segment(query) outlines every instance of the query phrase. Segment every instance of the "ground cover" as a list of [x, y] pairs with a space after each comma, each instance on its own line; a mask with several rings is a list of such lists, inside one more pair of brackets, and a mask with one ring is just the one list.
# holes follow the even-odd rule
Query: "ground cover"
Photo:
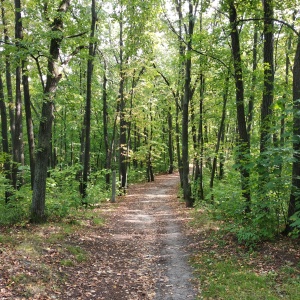
[[225, 232], [222, 222], [213, 220], [205, 209], [187, 209], [178, 196], [178, 174], [157, 176], [155, 182], [135, 184], [129, 187], [127, 195], [118, 198], [116, 203], [103, 203], [97, 207], [76, 210], [60, 222], [47, 223], [42, 225], [24, 224], [12, 227], [1, 227], [0, 232], [0, 300], [37, 299], [96, 299], [113, 300], [126, 299], [130, 300], [141, 299], [156, 300], [209, 299], [300, 299], [300, 263], [299, 240], [284, 237], [272, 242], [265, 242], [250, 250], [239, 244], [234, 236]]

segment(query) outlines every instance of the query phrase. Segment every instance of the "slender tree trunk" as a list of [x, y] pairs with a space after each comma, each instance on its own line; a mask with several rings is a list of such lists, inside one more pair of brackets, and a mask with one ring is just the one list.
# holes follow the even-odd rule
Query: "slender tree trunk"
[[24, 104], [26, 116], [26, 121], [27, 135], [29, 151], [30, 166], [31, 180], [31, 188], [33, 189], [34, 180], [35, 160], [35, 152], [34, 133], [33, 124], [31, 110], [30, 92], [29, 89], [29, 81], [27, 73], [26, 64], [24, 60], [22, 63], [23, 74], [22, 77], [24, 96]]
[[300, 207], [300, 198], [299, 194], [300, 188], [300, 142], [299, 138], [300, 134], [300, 80], [300, 38], [298, 35], [298, 40], [296, 52], [294, 60], [293, 73], [293, 136], [293, 155], [292, 178], [292, 185], [288, 209], [288, 223], [286, 226], [284, 233], [287, 234], [293, 230], [291, 217], [297, 213], [299, 219]]
[[168, 116], [167, 114], [168, 124], [168, 145], [169, 163], [169, 168], [168, 172], [169, 174], [173, 174], [174, 168], [174, 163], [173, 146], [173, 123], [172, 118], [171, 107], [169, 107]]
[[106, 172], [105, 179], [107, 188], [108, 188], [110, 184], [111, 160], [111, 150], [109, 146], [108, 127], [108, 115], [107, 94], [107, 80], [106, 73], [107, 67], [105, 59], [103, 57], [104, 63], [103, 61], [104, 67], [103, 82], [102, 86], [103, 90], [102, 94], [103, 108], [103, 135], [104, 139], [105, 155], [105, 166]]
[[123, 22], [121, 19], [120, 23], [120, 36], [119, 41], [120, 51], [119, 56], [120, 72], [119, 93], [119, 97], [118, 101], [119, 103], [120, 125], [119, 149], [119, 162], [121, 189], [125, 190], [127, 186], [127, 163], [126, 159], [127, 155], [126, 150], [127, 152], [127, 125], [125, 117], [125, 100], [124, 93], [125, 73], [123, 69], [124, 68], [123, 45]]
[[273, 96], [274, 84], [274, 79], [273, 44], [273, 30], [274, 32], [273, 23], [273, 0], [263, 0], [264, 8], [264, 82], [263, 97], [261, 111], [261, 127], [260, 148], [261, 155], [268, 149], [271, 142], [271, 138], [272, 112], [272, 106], [274, 95]]
[[[19, 172], [19, 165], [24, 165], [23, 137], [22, 118], [22, 105], [21, 82], [21, 59], [16, 67], [15, 94], [16, 94], [15, 101], [15, 133], [13, 141], [13, 166], [12, 179], [13, 187], [16, 189], [20, 188], [24, 180], [21, 177], [21, 172]], [[18, 47], [21, 40], [23, 36], [22, 28], [21, 9], [21, 4], [20, 0], [15, 0], [15, 33], [16, 43]]]
[[185, 63], [185, 74], [184, 95], [182, 105], [182, 167], [182, 173], [183, 193], [183, 197], [186, 203], [186, 207], [192, 207], [194, 203], [191, 192], [191, 186], [189, 180], [189, 136], [188, 132], [189, 118], [189, 105], [191, 98], [191, 81], [192, 61], [191, 57], [192, 45], [192, 39], [194, 27], [193, 6], [192, 2], [189, 0], [189, 12], [188, 39], [186, 56]]
[[150, 143], [148, 157], [148, 164], [147, 162], [148, 167], [149, 181], [154, 181], [154, 177], [152, 161], [152, 148], [153, 130], [153, 123], [152, 108], [152, 104], [150, 101], [149, 105], [150, 121]]
[[249, 183], [250, 175], [249, 169], [247, 167], [247, 162], [249, 161], [250, 153], [250, 147], [249, 138], [247, 130], [245, 114], [244, 97], [244, 90], [243, 73], [239, 37], [239, 33], [236, 22], [237, 22], [237, 16], [236, 9], [234, 4], [234, 0], [229, 0], [229, 12], [231, 31], [232, 52], [234, 67], [234, 74], [236, 90], [236, 99], [237, 119], [239, 138], [238, 137], [239, 149], [239, 155], [238, 159], [240, 163], [241, 185], [242, 192], [244, 197], [246, 201], [246, 206], [245, 211], [248, 212], [250, 211], [251, 196]]
[[254, 28], [253, 45], [252, 54], [253, 52], [252, 65], [252, 71], [251, 88], [251, 92], [248, 105], [248, 122], [247, 127], [248, 135], [251, 136], [251, 132], [253, 116], [254, 105], [255, 93], [256, 82], [257, 58], [257, 52], [258, 34], [258, 30], [257, 25], [258, 24], [254, 23]]
[[[229, 82], [229, 74], [228, 74], [225, 79], [223, 97], [223, 103], [222, 114], [220, 124], [220, 126], [217, 137], [217, 141], [215, 150], [215, 154], [213, 160], [211, 175], [210, 184], [210, 189], [213, 190], [215, 176], [217, 165], [217, 159], [219, 152], [222, 136], [225, 127], [226, 109], [228, 96]], [[213, 192], [212, 194], [212, 201], [213, 199]]]
[[58, 71], [56, 65], [58, 61], [60, 46], [64, 36], [56, 34], [61, 30], [63, 25], [62, 14], [68, 10], [70, 4], [70, 0], [62, 1], [58, 10], [59, 13], [52, 23], [51, 30], [53, 33], [50, 43], [49, 56], [48, 60], [46, 85], [45, 87], [42, 108], [41, 118], [39, 128], [35, 170], [33, 194], [32, 199], [31, 220], [34, 222], [40, 222], [45, 221], [45, 202], [47, 170], [49, 156], [50, 154], [51, 140], [54, 106], [54, 100], [55, 94], [59, 81], [62, 76]]
[[[3, 166], [5, 175], [5, 177], [10, 185], [11, 182], [10, 163], [9, 143], [8, 142], [8, 125], [5, 101], [4, 92], [4, 88], [1, 73], [0, 75], [0, 105], [1, 125], [2, 149], [4, 156], [4, 162]], [[11, 194], [8, 190], [5, 193], [5, 202], [7, 203]]]
[[180, 177], [180, 184], [183, 189], [183, 166], [181, 150], [180, 142], [180, 138], [182, 134], [180, 130], [180, 121], [179, 123], [180, 115], [180, 110], [182, 110], [181, 104], [183, 103], [183, 98], [184, 96], [182, 92], [184, 89], [183, 85], [185, 73], [185, 64], [184, 60], [185, 52], [185, 46], [182, 40], [183, 40], [182, 35], [183, 37], [182, 30], [183, 17], [182, 10], [182, 1], [178, 0], [176, 3], [176, 10], [178, 14], [178, 22], [179, 34], [178, 38], [179, 52], [179, 56], [180, 60], [179, 63], [178, 86], [178, 90], [176, 94], [176, 131], [176, 146], [178, 166]]
[[[15, 124], [14, 118], [15, 108], [14, 110], [15, 104], [13, 98], [12, 79], [11, 72], [10, 55], [6, 53], [5, 58], [5, 77], [6, 81], [7, 95], [9, 106], [9, 112], [10, 130], [11, 138], [12, 142], [14, 140]], [[2, 19], [4, 38], [5, 43], [8, 44], [9, 42], [9, 38], [8, 33], [7, 24], [5, 16], [4, 0], [1, 0], [2, 6], [1, 11], [2, 15]]]
[[199, 175], [198, 173], [199, 179], [199, 199], [204, 200], [203, 176], [203, 167], [204, 147], [203, 124], [203, 104], [204, 100], [205, 82], [204, 76], [201, 72], [200, 79], [200, 96], [199, 113], [200, 117], [199, 121], [198, 138], [198, 143], [200, 146], [200, 150], [199, 171]]
[[[9, 148], [9, 144], [8, 133], [7, 129], [8, 125], [6, 110], [5, 100], [4, 95], [4, 89], [3, 82], [1, 76], [1, 97], [0, 101], [4, 101], [1, 104], [1, 122], [2, 142], [3, 152], [6, 154], [4, 166], [5, 176], [10, 186], [12, 184], [11, 163], [10, 164], [11, 158], [11, 154]], [[11, 74], [10, 61], [10, 55], [6, 53], [5, 58], [5, 74], [6, 84], [8, 103], [10, 127], [11, 140], [15, 139], [14, 138], [14, 124], [15, 126], [14, 117], [14, 108], [12, 86]], [[1, 0], [1, 13], [4, 39], [5, 43], [9, 43], [9, 39], [7, 25], [5, 14], [4, 1], [5, 0]], [[11, 195], [11, 192], [7, 191], [5, 193], [5, 202], [7, 203]]]
[[[91, 120], [91, 111], [92, 89], [93, 65], [95, 54], [95, 43], [93, 39], [95, 35], [95, 30], [97, 17], [96, 12], [96, 0], [92, 0], [91, 11], [92, 18], [91, 25], [91, 29], [89, 47], [89, 56], [87, 66], [87, 84], [86, 91], [85, 122], [85, 139], [84, 158], [83, 173], [80, 192], [83, 199], [87, 196], [87, 191], [88, 177], [90, 169], [90, 142]], [[82, 204], [86, 204], [84, 201], [84, 199]]]

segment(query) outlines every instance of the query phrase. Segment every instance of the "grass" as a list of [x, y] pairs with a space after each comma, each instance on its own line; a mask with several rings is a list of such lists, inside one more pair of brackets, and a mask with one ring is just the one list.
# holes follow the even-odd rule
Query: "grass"
[[[204, 255], [197, 257], [197, 261], [194, 265], [198, 271], [197, 270], [198, 277], [201, 282], [202, 294], [203, 299], [237, 299], [241, 300], [264, 299], [282, 299], [274, 289], [276, 283], [273, 279], [273, 276], [268, 276], [271, 274], [258, 274], [248, 267], [239, 265], [238, 262], [231, 258], [221, 259], [216, 258], [212, 255]], [[292, 297], [291, 299], [296, 299]]]
[[199, 219], [197, 220], [197, 214], [193, 214], [193, 221], [189, 224], [198, 232], [199, 238], [196, 252], [191, 261], [201, 290], [200, 295], [198, 299], [205, 300], [214, 299], [223, 300], [275, 300], [279, 299], [289, 300], [300, 299], [300, 264], [296, 262], [299, 257], [297, 255], [298, 249], [291, 239], [283, 239], [273, 242], [266, 242], [260, 245], [256, 250], [251, 252], [244, 247], [238, 244], [236, 239], [220, 230], [221, 224], [213, 223], [206, 212], [198, 213]]
[[77, 263], [81, 263], [86, 261], [88, 259], [88, 255], [86, 251], [85, 250], [78, 246], [68, 245], [66, 248], [68, 251], [74, 258]]

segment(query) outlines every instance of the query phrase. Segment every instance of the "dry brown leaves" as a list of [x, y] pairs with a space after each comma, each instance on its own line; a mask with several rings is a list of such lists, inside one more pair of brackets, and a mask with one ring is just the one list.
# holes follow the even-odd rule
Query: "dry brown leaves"
[[[42, 226], [28, 225], [24, 228], [2, 228], [0, 234], [0, 290], [0, 300], [23, 299], [37, 299], [41, 300], [52, 299], [101, 299], [108, 300], [128, 299], [132, 300], [139, 299], [152, 300], [155, 296], [158, 282], [168, 285], [168, 280], [159, 267], [162, 238], [160, 234], [163, 224], [155, 219], [157, 208], [154, 204], [156, 195], [153, 199], [148, 193], [149, 185], [156, 189], [161, 185], [164, 201], [168, 201], [173, 208], [169, 213], [180, 222], [184, 222], [188, 215], [179, 213], [185, 207], [176, 200], [177, 184], [170, 186], [163, 176], [157, 177], [154, 183], [141, 184], [130, 187], [128, 195], [119, 198], [116, 204], [108, 203], [94, 210], [94, 217], [106, 218], [105, 226], [96, 226], [91, 219], [81, 219], [73, 225], [63, 224], [47, 224]], [[140, 202], [148, 196], [151, 201]]]

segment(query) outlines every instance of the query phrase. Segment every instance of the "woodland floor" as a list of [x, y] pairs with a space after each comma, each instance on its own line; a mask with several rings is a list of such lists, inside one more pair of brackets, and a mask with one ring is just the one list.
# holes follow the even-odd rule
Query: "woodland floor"
[[[239, 270], [250, 269], [258, 276], [269, 274], [276, 277], [272, 286], [278, 290], [278, 298], [258, 298], [262, 299], [297, 299], [289, 298], [282, 287], [284, 283], [291, 279], [300, 280], [300, 241], [283, 237], [273, 242], [266, 242], [258, 246], [257, 251], [251, 252], [238, 243], [232, 235], [222, 235], [222, 223], [209, 220], [204, 210], [186, 209], [184, 204], [178, 198], [178, 174], [155, 176], [155, 182], [136, 184], [129, 187], [127, 195], [118, 198], [115, 204], [107, 202], [91, 209], [81, 209], [62, 222], [39, 225], [26, 224], [18, 227], [0, 228], [0, 300], [38, 299], [43, 300], [55, 299], [60, 300], [68, 299], [77, 300], [137, 300], [228, 299], [223, 297], [213, 296], [203, 296], [206, 289], [216, 278], [211, 275], [215, 271], [212, 262], [232, 260]], [[197, 270], [192, 269], [190, 262], [198, 266]], [[250, 286], [248, 299], [252, 299]], [[198, 285], [201, 277], [201, 286]]]
[[[41, 226], [28, 225], [23, 228], [6, 229], [0, 240], [0, 299], [78, 299], [133, 300], [138, 299], [169, 300], [196, 299], [196, 293], [192, 270], [188, 262], [189, 254], [186, 249], [188, 242], [185, 232], [186, 224], [188, 217], [188, 211], [177, 198], [178, 186], [178, 174], [157, 176], [154, 182], [134, 185], [129, 188], [127, 195], [119, 198], [116, 204], [108, 203], [93, 211], [94, 215], [85, 220], [70, 220], [70, 226], [58, 227], [55, 223]], [[104, 224], [99, 225], [101, 218], [105, 219]], [[11, 240], [7, 234], [11, 233]]]

